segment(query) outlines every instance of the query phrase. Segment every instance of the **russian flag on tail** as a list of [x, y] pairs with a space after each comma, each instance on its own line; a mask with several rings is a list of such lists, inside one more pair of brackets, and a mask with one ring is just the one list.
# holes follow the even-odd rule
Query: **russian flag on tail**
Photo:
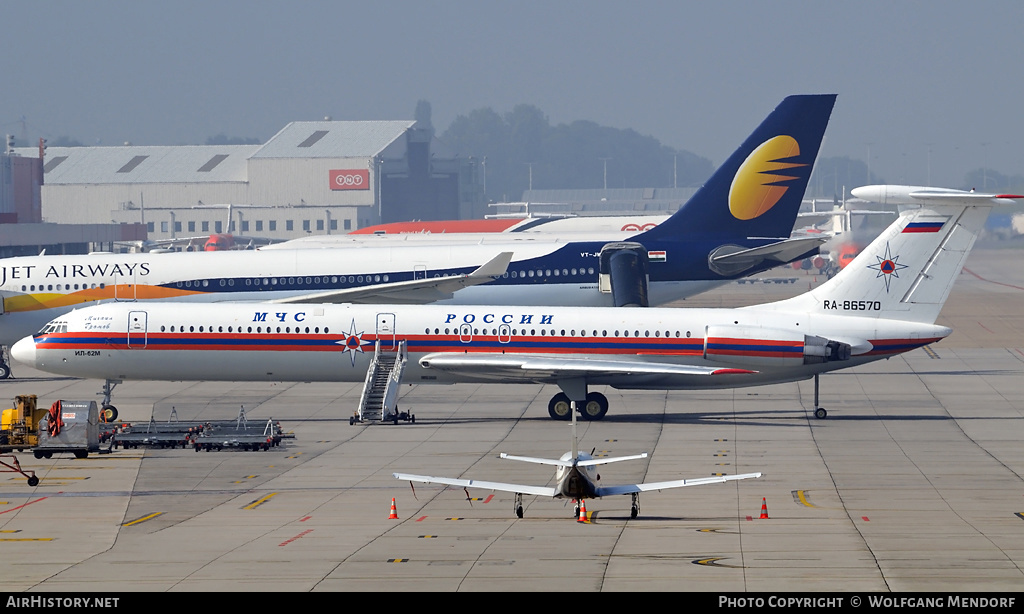
[[942, 220], [930, 221], [922, 221], [910, 222], [902, 231], [902, 233], [934, 233], [939, 231], [948, 219], [946, 218]]

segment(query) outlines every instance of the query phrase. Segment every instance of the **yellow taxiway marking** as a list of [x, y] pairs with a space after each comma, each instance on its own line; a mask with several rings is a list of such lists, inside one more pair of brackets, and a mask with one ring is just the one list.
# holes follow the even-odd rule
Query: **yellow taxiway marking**
[[1024, 518], [1024, 513], [1020, 512], [1018, 512], [1014, 514], [1023, 520]]
[[429, 539], [436, 538], [439, 536], [433, 535], [420, 535], [419, 538], [424, 539]]
[[17, 533], [21, 531], [22, 530], [0, 530], [0, 533]]
[[458, 520], [462, 520], [465, 518], [461, 517], [451, 517], [444, 519], [446, 520], [453, 521]]
[[922, 348], [930, 358], [935, 359], [940, 359], [940, 357], [931, 347], [926, 345]]
[[410, 560], [408, 559], [400, 558], [396, 558], [394, 559], [388, 559], [387, 562], [392, 563], [402, 563], [407, 562]]
[[165, 512], [157, 512], [122, 524], [121, 526], [131, 526], [151, 519], [163, 514]]
[[254, 509], [267, 501], [278, 493], [271, 493], [267, 495], [258, 499], [243, 507], [243, 509]]
[[42, 541], [53, 541], [55, 538], [0, 538], [0, 542], [19, 542]]
[[809, 507], [813, 508], [817, 507], [808, 500], [804, 490], [793, 491], [794, 498], [797, 502]]

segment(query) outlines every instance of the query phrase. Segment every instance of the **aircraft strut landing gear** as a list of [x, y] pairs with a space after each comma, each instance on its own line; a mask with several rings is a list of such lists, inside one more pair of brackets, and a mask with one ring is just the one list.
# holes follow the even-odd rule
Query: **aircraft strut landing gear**
[[524, 515], [524, 510], [522, 502], [522, 493], [515, 493], [515, 497], [514, 508], [516, 516], [521, 519]]
[[631, 493], [632, 499], [632, 503], [631, 507], [630, 518], [633, 519], [637, 518], [639, 511], [639, 500], [638, 493]]
[[819, 406], [819, 374], [815, 374], [813, 377], [814, 387], [814, 400], [813, 404], [815, 409], [814, 414], [817, 419], [825, 419], [827, 416], [827, 410], [824, 408]]
[[100, 418], [102, 422], [112, 422], [116, 420], [118, 416], [118, 411], [111, 403], [111, 397], [113, 389], [123, 380], [111, 379], [106, 379], [104, 383], [102, 394], [103, 398], [100, 410]]

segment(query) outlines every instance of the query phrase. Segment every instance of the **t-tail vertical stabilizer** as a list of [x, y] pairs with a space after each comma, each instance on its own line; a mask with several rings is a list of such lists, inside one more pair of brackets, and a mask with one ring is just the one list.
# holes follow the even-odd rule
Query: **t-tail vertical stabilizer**
[[785, 98], [779, 105], [676, 214], [656, 227], [633, 238], [641, 242], [671, 240], [683, 232], [724, 236], [789, 238], [837, 96], [823, 95], [796, 95]]
[[979, 198], [963, 191], [951, 196], [953, 191], [927, 192], [927, 188], [900, 186], [870, 186], [853, 190], [858, 197], [869, 199], [872, 194], [886, 192], [891, 196], [899, 187], [904, 193], [930, 194], [935, 197], [913, 199], [914, 208], [905, 212], [835, 277], [811, 291], [794, 298], [757, 307], [761, 309], [818, 314], [870, 317], [928, 324], [934, 323], [992, 207], [1003, 200], [995, 196]]

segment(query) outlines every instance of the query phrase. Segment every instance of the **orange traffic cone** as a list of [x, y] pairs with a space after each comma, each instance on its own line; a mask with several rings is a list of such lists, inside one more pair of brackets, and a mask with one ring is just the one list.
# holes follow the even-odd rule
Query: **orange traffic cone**
[[399, 519], [398, 514], [397, 516], [396, 502], [395, 498], [392, 498], [389, 519]]
[[580, 509], [579, 516], [576, 522], [587, 522], [587, 514], [584, 500], [580, 499]]
[[762, 504], [760, 516], [760, 519], [769, 519], [768, 513], [767, 511], [766, 500], [764, 497], [762, 500]]

